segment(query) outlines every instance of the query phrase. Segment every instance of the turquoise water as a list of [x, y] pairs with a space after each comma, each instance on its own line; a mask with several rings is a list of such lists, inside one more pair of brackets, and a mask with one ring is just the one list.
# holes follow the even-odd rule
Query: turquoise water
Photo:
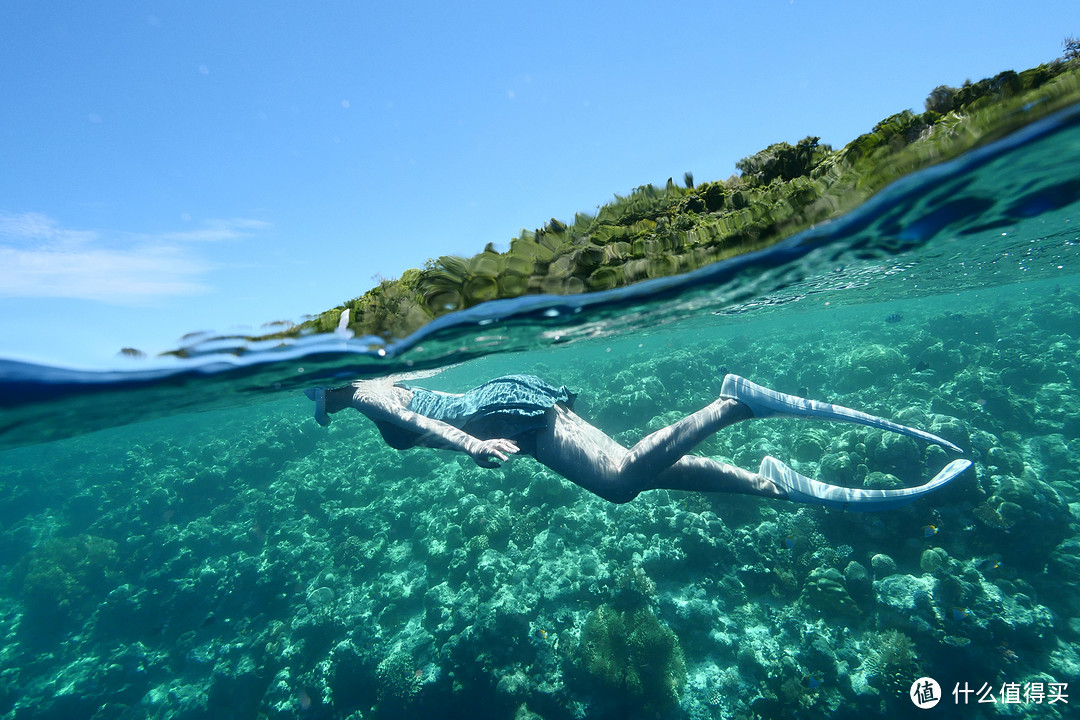
[[[504, 303], [371, 356], [361, 340], [323, 339], [194, 364], [191, 370], [99, 375], [2, 363], [0, 375], [0, 718], [646, 718], [930, 717], [907, 698], [912, 682], [925, 675], [941, 684], [940, 717], [1068, 717], [1080, 686], [1080, 221], [1080, 114], [1074, 110], [1034, 130], [903, 182], [851, 217], [798, 237], [780, 249], [684, 278], [588, 299], [540, 299], [534, 308]], [[627, 445], [716, 399], [725, 371], [783, 390], [837, 402], [947, 435], [976, 465], [948, 487], [903, 509], [867, 515], [742, 496], [652, 491], [625, 505], [607, 504], [524, 457], [491, 471], [446, 451], [388, 449], [368, 420], [350, 410], [321, 429], [299, 389], [367, 374], [441, 368], [418, 385], [457, 392], [500, 374], [530, 372], [580, 392], [576, 411]], [[770, 453], [807, 475], [840, 484], [922, 483], [949, 459], [938, 449], [856, 426], [791, 420], [741, 422], [706, 441], [697, 452], [753, 470]], [[963, 685], [1012, 702], [956, 704]]]

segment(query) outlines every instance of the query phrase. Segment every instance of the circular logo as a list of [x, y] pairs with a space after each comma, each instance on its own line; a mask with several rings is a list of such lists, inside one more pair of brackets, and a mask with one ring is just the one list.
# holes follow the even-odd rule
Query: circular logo
[[909, 696], [914, 704], [921, 709], [927, 709], [932, 708], [937, 705], [941, 698], [941, 690], [940, 686], [933, 678], [927, 677], [923, 677], [916, 680], [912, 685], [909, 692]]

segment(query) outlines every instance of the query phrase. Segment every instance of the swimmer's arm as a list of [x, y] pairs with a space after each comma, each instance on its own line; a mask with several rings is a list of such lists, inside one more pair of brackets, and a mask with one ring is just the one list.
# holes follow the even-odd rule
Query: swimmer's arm
[[488, 457], [495, 457], [503, 461], [508, 460], [508, 453], [518, 453], [518, 447], [511, 441], [502, 439], [496, 440], [481, 440], [447, 423], [429, 418], [409, 410], [392, 401], [380, 397], [362, 396], [354, 398], [354, 406], [373, 421], [387, 422], [420, 434], [424, 446], [460, 451], [470, 455], [480, 466], [490, 468], [499, 467], [498, 463], [490, 461]]

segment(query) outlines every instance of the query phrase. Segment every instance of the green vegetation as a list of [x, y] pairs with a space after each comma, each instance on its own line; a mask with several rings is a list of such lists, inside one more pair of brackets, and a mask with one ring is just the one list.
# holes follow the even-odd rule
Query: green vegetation
[[1063, 59], [1067, 62], [1074, 62], [1080, 59], [1080, 38], [1069, 36], [1063, 42]]
[[793, 145], [780, 142], [736, 163], [740, 174], [726, 180], [696, 185], [688, 172], [681, 187], [669, 179], [664, 188], [645, 184], [601, 207], [595, 215], [578, 213], [569, 224], [553, 219], [542, 228], [521, 232], [503, 253], [491, 246], [471, 258], [442, 256], [396, 280], [386, 280], [360, 297], [262, 339], [290, 337], [309, 332], [328, 332], [337, 327], [343, 310], [350, 310], [349, 327], [356, 335], [373, 335], [388, 340], [408, 335], [436, 317], [494, 299], [539, 293], [560, 294], [598, 291], [692, 270], [728, 257], [766, 247], [812, 225], [848, 212], [896, 179], [996, 139], [1080, 99], [1080, 40], [1065, 41], [1065, 58], [1018, 73], [1011, 71], [958, 88], [939, 86], [930, 93], [923, 113], [906, 110], [883, 120], [838, 151], [810, 136]]

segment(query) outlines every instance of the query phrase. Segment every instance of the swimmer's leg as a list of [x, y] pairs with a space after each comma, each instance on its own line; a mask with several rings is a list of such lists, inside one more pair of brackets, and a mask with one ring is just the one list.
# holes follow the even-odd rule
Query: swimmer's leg
[[889, 490], [878, 490], [832, 486], [804, 477], [773, 457], [765, 457], [758, 474], [706, 458], [690, 455], [681, 456], [650, 478], [638, 475], [641, 469], [661, 456], [686, 450], [686, 446], [705, 437], [710, 427], [722, 427], [750, 416], [748, 411], [735, 404], [735, 408], [711, 406], [650, 436], [630, 451], [568, 409], [558, 407], [552, 425], [537, 435], [535, 458], [569, 480], [611, 502], [622, 503], [630, 501], [646, 489], [667, 489], [704, 492], [725, 492], [777, 498], [852, 510], [883, 510], [905, 505], [953, 480], [971, 465], [967, 460], [955, 460], [922, 487]]
[[769, 479], [746, 470], [707, 458], [690, 455], [681, 458], [673, 465], [659, 474], [651, 485], [651, 489], [663, 489], [705, 492], [720, 492], [742, 494], [784, 499], [789, 497], [787, 491], [781, 486]]
[[643, 488], [648, 486], [650, 480], [674, 465], [705, 439], [723, 428], [743, 420], [750, 419], [753, 415], [745, 404], [733, 399], [721, 399], [671, 425], [649, 435], [632, 447], [621, 460], [620, 470], [627, 480]]
[[657, 485], [659, 476], [681, 460], [702, 440], [724, 427], [753, 416], [747, 408], [734, 400], [719, 400], [668, 427], [651, 434], [629, 450], [565, 407], [556, 406], [552, 424], [536, 436], [536, 459], [572, 482], [612, 502], [628, 502], [644, 490], [659, 487], [708, 491], [721, 491], [730, 486], [734, 492], [783, 496], [769, 490], [758, 492], [742, 489], [754, 474], [717, 463], [707, 466], [699, 465], [700, 458], [688, 459], [680, 466], [684, 472], [667, 476], [669, 484]]

